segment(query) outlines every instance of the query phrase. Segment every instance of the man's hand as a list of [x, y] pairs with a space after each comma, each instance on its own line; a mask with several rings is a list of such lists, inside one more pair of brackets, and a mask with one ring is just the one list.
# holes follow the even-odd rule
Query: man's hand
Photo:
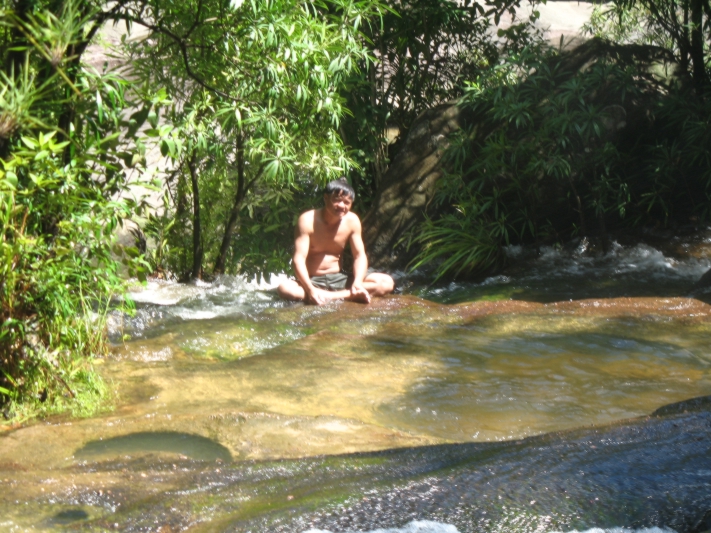
[[326, 296], [326, 291], [323, 290], [316, 287], [312, 287], [306, 291], [306, 296], [308, 301], [316, 305], [323, 305], [328, 302], [328, 298]]
[[371, 299], [370, 293], [364, 288], [362, 284], [354, 282], [351, 287], [350, 292], [351, 290], [351, 297], [353, 300], [362, 301], [366, 303], [370, 303]]

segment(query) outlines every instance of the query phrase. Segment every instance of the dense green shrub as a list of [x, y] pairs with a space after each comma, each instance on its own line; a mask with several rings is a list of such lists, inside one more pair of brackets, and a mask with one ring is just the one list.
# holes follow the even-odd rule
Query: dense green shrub
[[124, 160], [141, 160], [140, 141], [126, 140], [120, 133], [126, 130], [127, 82], [114, 75], [82, 67], [76, 56], [66, 54], [84, 40], [91, 20], [72, 2], [66, 3], [59, 17], [43, 9], [42, 3], [23, 13], [4, 12], [1, 37], [14, 45], [3, 49], [5, 71], [0, 73], [0, 405], [6, 418], [69, 410], [86, 414], [99, 407], [106, 388], [92, 368], [92, 357], [106, 353], [105, 318], [113, 297], [123, 294], [123, 282], [119, 276], [119, 261], [122, 257], [130, 274], [143, 275], [146, 267], [136, 248], [119, 249], [112, 245], [117, 226], [140, 210], [141, 204], [122, 196], [127, 190], [127, 177]]
[[[0, 379], [0, 402], [41, 398], [43, 411], [63, 410], [67, 402], [76, 410], [84, 410], [92, 406], [91, 396], [102, 396], [104, 387], [91, 368], [91, 357], [105, 353], [104, 320], [111, 296], [122, 292], [122, 285], [110, 247], [111, 233], [119, 221], [130, 214], [127, 204], [104, 200], [98, 189], [81, 176], [81, 170], [63, 163], [62, 158], [67, 142], [57, 143], [54, 135], [40, 133], [38, 137], [22, 136], [23, 148], [15, 149], [0, 171], [0, 225], [3, 229], [0, 239], [0, 348], [2, 367]], [[81, 403], [65, 401], [83, 395]]]
[[410, 240], [422, 248], [414, 263], [418, 266], [439, 259], [438, 276], [483, 272], [501, 260], [501, 247], [509, 243], [561, 242], [574, 236], [594, 236], [605, 250], [610, 229], [625, 225], [665, 223], [672, 219], [689, 222], [690, 216], [707, 219], [711, 168], [707, 104], [675, 76], [659, 76], [659, 63], [665, 57], [663, 49], [622, 47], [595, 40], [586, 46], [597, 54], [576, 62], [573, 54], [563, 54], [542, 45], [510, 58], [471, 85], [461, 104], [471, 107], [479, 121], [457, 139], [449, 153], [448, 175], [442, 180], [434, 203], [444, 215], [427, 219]]

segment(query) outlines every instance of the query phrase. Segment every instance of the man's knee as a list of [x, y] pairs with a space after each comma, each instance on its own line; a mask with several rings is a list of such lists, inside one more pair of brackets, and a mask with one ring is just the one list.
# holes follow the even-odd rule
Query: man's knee
[[381, 290], [386, 294], [393, 292], [395, 285], [394, 279], [389, 275], [383, 273], [383, 278], [381, 282]]
[[303, 290], [300, 285], [296, 282], [292, 280], [286, 280], [281, 283], [277, 288], [277, 292], [281, 298], [286, 299], [292, 300], [296, 300], [303, 299], [305, 295], [301, 294]]
[[392, 277], [387, 274], [379, 273], [373, 273], [366, 278], [367, 281], [371, 281], [375, 285], [374, 290], [374, 294], [379, 295], [383, 295], [391, 293], [394, 289], [394, 281]]
[[282, 298], [286, 298], [288, 294], [288, 290], [287, 285], [288, 287], [288, 282], [284, 281], [286, 282], [281, 282], [277, 288], [277, 292], [280, 297]]

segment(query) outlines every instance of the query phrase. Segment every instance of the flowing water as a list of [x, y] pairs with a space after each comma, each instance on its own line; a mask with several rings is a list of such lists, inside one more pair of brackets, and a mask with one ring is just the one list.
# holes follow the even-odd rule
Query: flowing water
[[110, 334], [115, 345], [111, 357], [97, 362], [101, 372], [117, 391], [116, 409], [106, 415], [84, 420], [55, 419], [0, 433], [0, 530], [253, 531], [376, 531], [404, 533], [487, 531], [584, 531], [595, 527], [699, 533], [711, 528], [711, 402], [686, 403], [647, 417], [663, 406], [711, 394], [711, 309], [702, 296], [686, 297], [695, 281], [711, 266], [711, 239], [703, 235], [641, 244], [615, 244], [607, 254], [592, 254], [584, 248], [544, 249], [533, 258], [528, 250], [509, 249], [515, 264], [503, 275], [476, 282], [429, 287], [416, 277], [399, 277], [401, 293], [363, 305], [340, 302], [318, 308], [279, 301], [271, 286], [228, 277], [194, 285], [154, 282], [135, 289], [136, 316], [112, 316]]

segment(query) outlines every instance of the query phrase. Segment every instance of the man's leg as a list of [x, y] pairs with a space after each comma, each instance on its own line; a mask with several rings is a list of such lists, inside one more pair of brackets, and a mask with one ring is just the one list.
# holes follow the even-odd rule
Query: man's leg
[[[394, 290], [394, 281], [392, 277], [383, 273], [369, 273], [366, 277], [363, 283], [364, 288], [368, 291], [371, 296], [383, 296], [390, 293]], [[305, 289], [295, 280], [286, 280], [279, 285], [277, 290], [280, 297], [288, 300], [303, 301], [306, 299]], [[330, 291], [319, 289], [326, 301], [330, 301], [340, 299], [344, 299], [352, 301], [367, 301], [361, 296], [357, 296], [353, 298], [349, 289]]]
[[[277, 291], [280, 297], [284, 299], [296, 301], [306, 301], [306, 294], [304, 288], [297, 281], [289, 279], [284, 281], [278, 286]], [[319, 290], [325, 301], [328, 301], [340, 299], [347, 299], [350, 295], [350, 290], [346, 289], [335, 291], [330, 291], [316, 288]]]
[[305, 291], [301, 285], [294, 280], [289, 279], [284, 281], [278, 286], [277, 291], [280, 297], [287, 300], [301, 301], [305, 300], [306, 295]]
[[363, 285], [369, 292], [373, 296], [383, 296], [392, 292], [394, 289], [395, 284], [393, 278], [387, 274], [381, 273], [369, 273], [364, 280]]

